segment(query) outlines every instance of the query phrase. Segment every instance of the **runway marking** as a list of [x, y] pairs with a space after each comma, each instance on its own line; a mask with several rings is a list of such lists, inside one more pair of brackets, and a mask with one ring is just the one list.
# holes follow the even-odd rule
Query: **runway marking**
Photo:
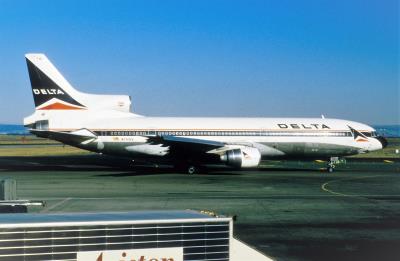
[[63, 204], [67, 202], [73, 198], [65, 198], [65, 199], [47, 208], [45, 208], [39, 212], [43, 213], [46, 213]]
[[[327, 188], [328, 185], [330, 184], [339, 182], [344, 181], [355, 180], [371, 178], [377, 177], [392, 176], [390, 175], [374, 175], [372, 176], [367, 176], [350, 178], [346, 178], [334, 180], [329, 181], [321, 185], [321, 189], [326, 192], [337, 196], [352, 197], [372, 197], [375, 195], [352, 195], [336, 192]], [[382, 196], [398, 196], [396, 195], [379, 195]]]

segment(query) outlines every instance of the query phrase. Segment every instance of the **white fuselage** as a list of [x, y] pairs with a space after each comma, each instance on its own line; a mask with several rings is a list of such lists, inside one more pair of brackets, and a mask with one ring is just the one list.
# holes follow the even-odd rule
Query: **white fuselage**
[[[48, 121], [48, 130], [62, 132], [72, 132], [81, 129], [89, 130], [98, 136], [96, 142], [106, 146], [96, 146], [94, 150], [98, 152], [108, 153], [107, 145], [112, 144], [111, 154], [117, 148], [123, 150], [116, 154], [126, 154], [131, 156], [143, 154], [165, 156], [168, 152], [167, 148], [146, 143], [149, 136], [170, 136], [185, 137], [193, 139], [217, 141], [229, 144], [233, 147], [242, 145], [256, 147], [263, 157], [296, 156], [312, 157], [327, 156], [341, 156], [367, 152], [383, 148], [382, 144], [372, 136], [375, 130], [369, 126], [357, 122], [335, 119], [311, 118], [197, 118], [175, 117], [143, 117], [130, 113], [111, 111], [38, 111], [25, 121], [26, 125], [33, 121]], [[360, 132], [370, 134], [366, 139], [356, 140], [351, 133], [349, 127], [353, 128]], [[117, 144], [130, 144], [130, 150]], [[135, 145], [139, 145], [135, 151]]]

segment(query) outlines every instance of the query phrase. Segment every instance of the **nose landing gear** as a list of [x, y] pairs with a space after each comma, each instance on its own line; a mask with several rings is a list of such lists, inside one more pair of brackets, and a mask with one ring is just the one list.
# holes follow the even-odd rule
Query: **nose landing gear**
[[327, 172], [332, 173], [334, 172], [335, 166], [333, 165], [327, 167]]
[[329, 161], [328, 160], [327, 169], [326, 168], [327, 172], [331, 173], [334, 172], [336, 166], [335, 165], [338, 161], [339, 163], [339, 158], [337, 157], [331, 157]]

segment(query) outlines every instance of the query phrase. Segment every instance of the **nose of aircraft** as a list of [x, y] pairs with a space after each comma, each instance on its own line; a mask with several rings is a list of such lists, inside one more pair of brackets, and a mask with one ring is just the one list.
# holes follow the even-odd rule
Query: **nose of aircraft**
[[388, 144], [387, 140], [382, 136], [379, 136], [375, 138], [382, 144], [382, 148], [385, 148]]

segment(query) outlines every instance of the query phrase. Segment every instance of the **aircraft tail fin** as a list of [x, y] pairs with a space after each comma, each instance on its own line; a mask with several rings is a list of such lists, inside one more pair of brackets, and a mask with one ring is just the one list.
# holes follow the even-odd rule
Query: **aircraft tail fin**
[[82, 102], [81, 99], [82, 94], [73, 88], [68, 82], [48, 59], [44, 54], [25, 54], [33, 95], [36, 110], [77, 110], [88, 109]]
[[32, 90], [36, 110], [108, 110], [124, 112], [131, 112], [131, 98], [127, 95], [101, 95], [84, 93], [77, 90], [69, 83], [49, 60], [44, 54], [25, 54]]

